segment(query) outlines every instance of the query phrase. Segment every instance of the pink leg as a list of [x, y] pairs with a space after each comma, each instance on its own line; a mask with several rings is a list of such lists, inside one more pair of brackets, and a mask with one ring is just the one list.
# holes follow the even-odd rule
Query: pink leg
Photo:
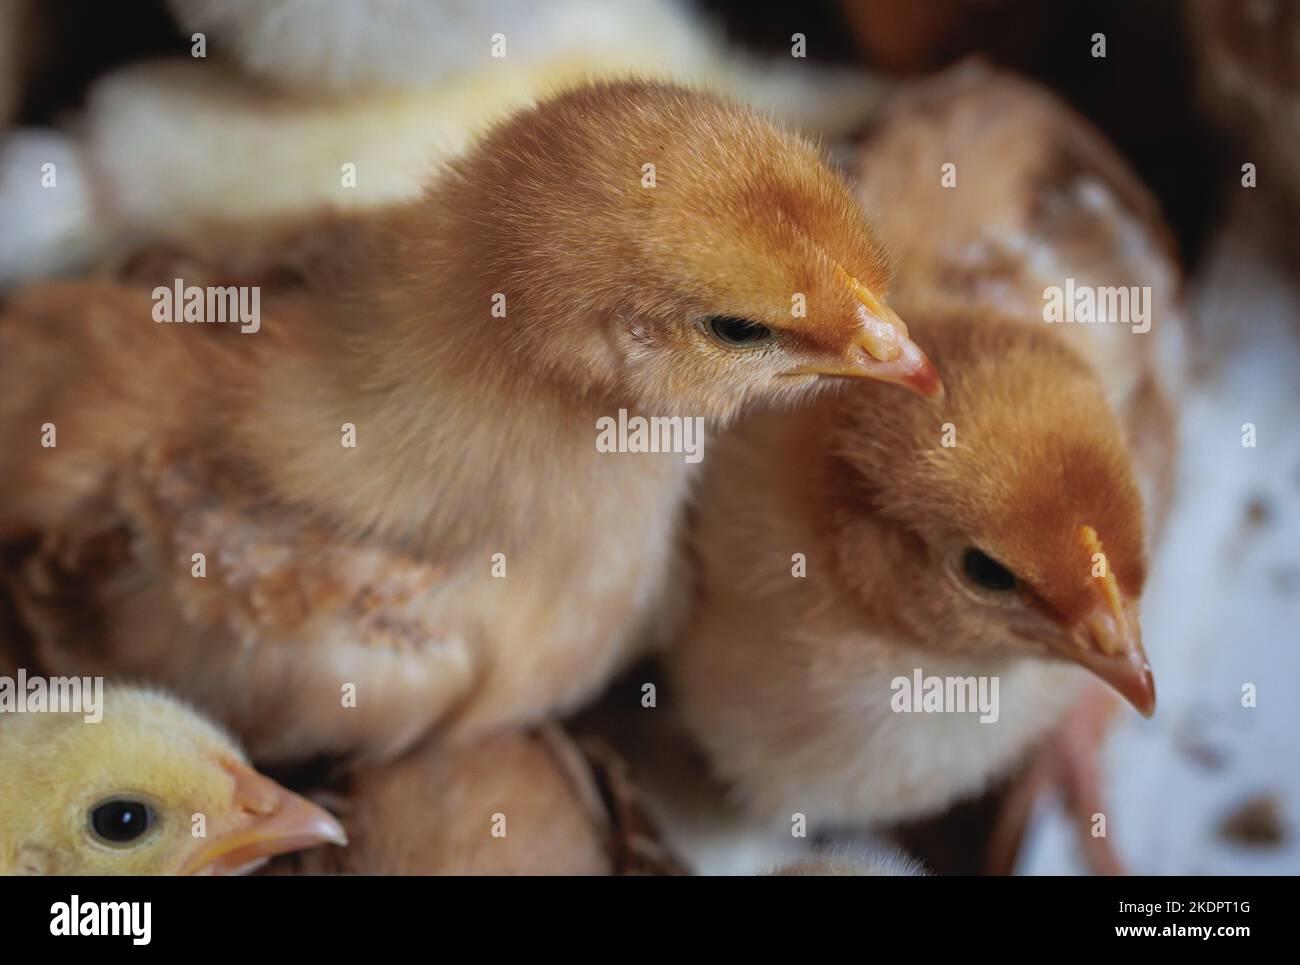
[[1108, 690], [1090, 686], [1049, 737], [1024, 772], [1011, 783], [988, 848], [987, 871], [991, 874], [1010, 874], [1013, 868], [1033, 805], [1039, 794], [1052, 785], [1061, 791], [1066, 812], [1074, 827], [1089, 870], [1095, 875], [1122, 875], [1128, 872], [1111, 846], [1109, 837], [1093, 837], [1093, 814], [1104, 813], [1100, 781], [1099, 754], [1110, 721], [1119, 702]]

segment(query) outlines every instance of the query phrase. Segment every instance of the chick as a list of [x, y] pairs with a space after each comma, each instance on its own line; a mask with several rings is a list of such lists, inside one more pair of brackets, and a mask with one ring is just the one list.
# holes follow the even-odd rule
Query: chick
[[[892, 381], [929, 397], [942, 392], [936, 372], [883, 299], [888, 273], [859, 203], [812, 146], [745, 108], [681, 88], [631, 82], [576, 89], [506, 121], [437, 178], [421, 201], [349, 224], [309, 290], [266, 293], [259, 330], [155, 324], [147, 294], [105, 282], [44, 286], [14, 297], [0, 323], [0, 429], [8, 443], [0, 454], [0, 536], [24, 537], [32, 549], [12, 580], [46, 666], [129, 673], [174, 687], [225, 719], [259, 760], [292, 760], [318, 753], [397, 754], [433, 725], [466, 737], [580, 702], [674, 616], [662, 602], [676, 553], [675, 532], [696, 466], [681, 452], [600, 452], [601, 422], [629, 414], [687, 419], [717, 430], [749, 407], [800, 400], [837, 377]], [[79, 645], [72, 628], [93, 618], [106, 632], [93, 652]]]
[[609, 874], [610, 866], [599, 831], [580, 795], [542, 742], [521, 732], [511, 732], [446, 750], [429, 743], [395, 761], [363, 767], [349, 775], [343, 791], [321, 796], [340, 816], [350, 839], [346, 849], [287, 855], [273, 863], [265, 873], [306, 875], [327, 874], [406, 875], [453, 874]]
[[339, 814], [350, 839], [347, 848], [310, 851], [281, 857], [265, 870], [271, 874], [468, 875], [587, 875], [679, 873], [638, 806], [634, 791], [617, 775], [618, 763], [573, 741], [558, 724], [548, 723], [532, 732], [509, 730], [465, 745], [446, 747], [430, 741], [396, 761], [362, 767], [349, 774], [343, 786], [320, 795]]
[[[495, 119], [585, 79], [639, 76], [686, 79], [762, 108], [811, 135], [831, 138], [857, 129], [881, 99], [883, 85], [859, 69], [786, 56], [751, 57], [729, 44], [703, 13], [677, 0], [551, 0], [499, 0], [488, 5], [407, 0], [343, 0], [306, 4], [291, 0], [171, 0], [180, 31], [171, 50], [181, 55], [128, 63], [97, 77], [84, 93], [83, 106], [51, 128], [15, 128], [0, 148], [0, 292], [26, 280], [76, 272], [126, 245], [160, 242], [209, 249], [223, 229], [247, 231], [250, 223], [300, 220], [315, 210], [352, 211], [415, 199], [432, 165], [463, 151]], [[13, 70], [42, 46], [63, 47], [58, 27], [46, 39], [23, 25]], [[5, 4], [0, 4], [0, 111], [5, 97]], [[205, 37], [208, 57], [191, 57], [191, 37]], [[157, 27], [161, 9], [136, 14]], [[84, 21], [66, 18], [68, 32], [85, 29]], [[257, 157], [257, 164], [229, 164], [231, 157]], [[46, 164], [57, 170], [57, 187], [48, 185]]]
[[[1145, 504], [1149, 541], [1161, 538], [1172, 501], [1177, 451], [1175, 408], [1186, 370], [1181, 272], [1174, 241], [1156, 202], [1113, 147], [1081, 115], [1035, 84], [970, 60], [942, 74], [903, 89], [860, 154], [856, 166], [866, 198], [882, 210], [881, 225], [893, 242], [900, 290], [949, 297], [966, 306], [984, 306], [1046, 328], [1077, 349], [1090, 364], [1125, 432], [1135, 475]], [[1100, 692], [1085, 695], [1043, 742], [1043, 754], [1011, 788], [990, 852], [990, 869], [1009, 871], [1036, 790], [1048, 776], [1058, 784], [1072, 810], [1088, 827], [1103, 798], [1097, 754], [1115, 709]], [[1109, 838], [1079, 837], [1093, 871], [1115, 874], [1122, 864], [1109, 849]], [[1071, 292], [1096, 295], [1093, 316], [1048, 311], [1051, 297], [1060, 309]]]
[[1049, 291], [1123, 291], [1129, 317], [1099, 295], [1094, 323], [1055, 321], [1050, 328], [1090, 363], [1127, 432], [1154, 536], [1164, 519], [1172, 487], [1176, 450], [1173, 399], [1178, 396], [1184, 366], [1182, 280], [1174, 241], [1156, 202], [1115, 150], [1081, 115], [1037, 85], [972, 60], [905, 88], [884, 113], [879, 126], [857, 156], [855, 170], [894, 256], [897, 290], [949, 296], [964, 306], [984, 306], [1044, 327]]
[[[1174, 445], [1162, 350], [1177, 343], [1180, 321], [1178, 267], [1156, 206], [1112, 149], [1081, 119], [1035, 86], [973, 64], [905, 89], [859, 155], [864, 194], [880, 206], [897, 261], [896, 297], [947, 377], [949, 395], [939, 406], [915, 408], [858, 388], [799, 413], [761, 416], [744, 426], [714, 462], [700, 499], [696, 539], [702, 574], [694, 623], [667, 656], [688, 729], [706, 750], [718, 775], [738, 787], [759, 814], [806, 813], [808, 821], [879, 824], [934, 814], [1004, 774], [1049, 733], [1085, 689], [1071, 662], [1091, 670], [1145, 714], [1154, 708], [1154, 687], [1140, 642], [1138, 605], [1146, 573], [1145, 488], [1157, 516], [1169, 489]], [[1119, 324], [1045, 324], [1044, 293], [1072, 276], [1079, 285], [1149, 285], [1151, 329]], [[983, 677], [1000, 682], [997, 721], [981, 724], [981, 714], [895, 713], [891, 684], [920, 668], [927, 677]], [[1093, 787], [1075, 800], [1096, 801]]]
[[[379, 94], [417, 91], [425, 123], [456, 113], [461, 124], [473, 129], [495, 110], [512, 107], [574, 78], [596, 79], [645, 74], [655, 78], [683, 78], [762, 107], [809, 132], [827, 136], [856, 129], [878, 97], [879, 85], [869, 73], [804, 58], [750, 55], [733, 44], [705, 12], [675, 0], [623, 0], [615, 6], [598, 0], [555, 0], [542, 6], [528, 0], [497, 0], [489, 5], [403, 0], [334, 0], [306, 5], [290, 0], [167, 0], [185, 36], [202, 31], [212, 47], [258, 81], [264, 99], [268, 87], [298, 94], [306, 104], [320, 105], [323, 95], [353, 102], [369, 97], [366, 106], [383, 111], [390, 105]], [[413, 111], [407, 123], [364, 131], [369, 140], [416, 139], [420, 117]], [[277, 191], [250, 178], [245, 182], [256, 191]], [[424, 142], [437, 151], [440, 138]]]
[[[727, 440], [702, 488], [695, 540], [700, 568], [699, 603], [690, 628], [666, 656], [682, 718], [720, 776], [736, 787], [755, 812], [787, 821], [798, 812], [812, 825], [879, 824], [937, 812], [1010, 768], [1053, 723], [1079, 687], [1075, 664], [1105, 680], [1145, 714], [1152, 712], [1155, 692], [1140, 640], [1137, 608], [1146, 574], [1143, 511], [1122, 429], [1089, 365], [1049, 330], [991, 314], [910, 303], [914, 325], [946, 374], [947, 396], [937, 405], [917, 405], [863, 385], [790, 413], [768, 413], [749, 420]], [[983, 677], [1000, 683], [991, 713], [905, 713], [896, 681], [911, 683], [918, 668], [927, 677]], [[956, 427], [955, 446], [944, 447], [945, 427]]]
[[0, 773], [4, 773], [5, 791], [0, 797], [0, 874], [114, 875], [234, 874], [249, 871], [278, 855], [327, 843], [346, 844], [343, 828], [327, 812], [255, 772], [230, 737], [175, 699], [147, 690], [110, 686], [104, 695], [103, 718], [95, 723], [76, 712], [0, 714]]

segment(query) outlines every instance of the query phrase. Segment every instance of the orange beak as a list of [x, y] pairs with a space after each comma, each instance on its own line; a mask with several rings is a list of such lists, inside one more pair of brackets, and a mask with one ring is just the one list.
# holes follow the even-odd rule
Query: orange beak
[[900, 385], [927, 399], [937, 400], [942, 398], [944, 392], [942, 382], [934, 366], [910, 337], [906, 325], [892, 309], [840, 266], [835, 265], [836, 276], [851, 291], [858, 302], [856, 331], [843, 361], [805, 367], [792, 374], [813, 374], [832, 377], [868, 379]]
[[1061, 646], [1061, 652], [1105, 681], [1146, 717], [1151, 717], [1155, 708], [1155, 686], [1149, 663], [1141, 642], [1140, 626], [1135, 606], [1124, 600], [1094, 528], [1082, 525], [1079, 532], [1080, 541], [1089, 555], [1102, 568], [1102, 576], [1093, 576], [1099, 599], [1096, 607], [1077, 623], [1068, 643]]
[[185, 864], [181, 871], [183, 875], [230, 875], [251, 871], [275, 856], [330, 843], [341, 846], [347, 843], [346, 833], [338, 821], [325, 810], [263, 776], [241, 761], [226, 759], [219, 764], [234, 780], [232, 807], [236, 816], [236, 828], [204, 844]]

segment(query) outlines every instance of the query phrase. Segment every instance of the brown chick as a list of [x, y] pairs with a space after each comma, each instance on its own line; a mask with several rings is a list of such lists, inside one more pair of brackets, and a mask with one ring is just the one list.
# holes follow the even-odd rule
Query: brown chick
[[343, 828], [326, 811], [255, 772], [231, 738], [183, 704], [159, 693], [123, 686], [109, 686], [103, 694], [104, 706], [93, 714], [69, 712], [0, 713], [0, 771], [5, 777], [0, 799], [0, 874], [97, 875], [235, 874], [250, 871], [277, 855], [326, 843], [346, 844]]
[[1043, 326], [1049, 291], [1093, 291], [1146, 289], [1145, 318], [1138, 319], [1138, 299], [1128, 298], [1128, 320], [1104, 317], [1112, 302], [1099, 295], [1097, 303], [1105, 323], [1055, 322], [1050, 327], [1092, 365], [1128, 436], [1153, 530], [1159, 531], [1173, 483], [1176, 442], [1172, 401], [1180, 376], [1183, 331], [1182, 280], [1173, 240], [1155, 201], [1113, 147], [1079, 113], [1035, 84], [970, 60], [932, 78], [905, 87], [882, 116], [880, 125], [859, 153], [855, 171], [894, 256], [897, 291], [922, 293], [930, 300], [947, 294], [962, 306], [983, 306]]
[[[223, 717], [262, 761], [355, 751], [393, 755], [435, 724], [462, 736], [571, 705], [593, 692], [671, 612], [660, 603], [670, 573], [676, 527], [695, 467], [681, 453], [599, 452], [597, 420], [630, 414], [703, 419], [714, 430], [756, 404], [797, 401], [834, 376], [898, 382], [928, 397], [942, 392], [935, 372], [883, 299], [888, 274], [859, 202], [813, 147], [746, 108], [681, 88], [631, 82], [576, 89], [508, 119], [435, 179], [420, 202], [362, 219], [340, 235], [331, 265], [307, 291], [268, 295], [258, 331], [154, 323], [148, 292], [104, 283], [49, 285], [15, 296], [0, 324], [0, 537], [25, 539], [33, 549], [15, 582], [46, 666], [130, 673], [169, 684]], [[107, 629], [95, 651], [78, 646], [71, 628], [90, 619]]]
[[[1050, 93], [1016, 76], [972, 61], [904, 89], [860, 154], [857, 167], [866, 197], [879, 205], [896, 254], [899, 290], [953, 298], [959, 306], [985, 306], [1040, 326], [1053, 317], [1052, 331], [1090, 362], [1124, 428], [1152, 539], [1162, 532], [1173, 490], [1177, 443], [1174, 405], [1184, 368], [1182, 282], [1174, 243], [1156, 202], [1113, 147], [1085, 119]], [[1100, 693], [1085, 694], [1043, 743], [1043, 753], [1011, 788], [990, 850], [989, 869], [1009, 872], [1035, 790], [1049, 774], [1088, 833], [1080, 838], [1090, 866], [1099, 873], [1116, 873], [1123, 867], [1104, 839], [1090, 835], [1091, 815], [1102, 809], [1098, 752], [1116, 708]], [[1094, 294], [1092, 316], [1077, 303]]]
[[[668, 656], [687, 724], [723, 778], [738, 786], [758, 812], [820, 821], [882, 823], [936, 813], [1009, 771], [1067, 712], [1082, 682], [1068, 663], [1082, 664], [1148, 714], [1155, 698], [1138, 631], [1137, 608], [1145, 575], [1144, 488], [1159, 515], [1173, 464], [1172, 418], [1158, 358], [1179, 333], [1178, 269], [1156, 206], [1115, 153], [1083, 120], [1034, 86], [976, 65], [966, 65], [906, 89], [863, 149], [859, 169], [867, 199], [880, 205], [897, 259], [896, 297], [921, 315], [908, 317], [947, 375], [949, 398], [927, 411], [893, 401], [874, 412], [874, 393], [856, 390], [797, 414], [764, 416], [745, 426], [715, 462], [700, 502], [697, 542], [702, 574], [695, 624]], [[1151, 286], [1151, 329], [1119, 324], [1045, 324], [1045, 293], [1072, 276], [1080, 286]], [[927, 677], [986, 677], [1000, 682], [999, 719], [981, 724], [979, 714], [894, 713], [891, 684], [921, 668]], [[808, 577], [797, 579], [795, 554], [802, 554]]]
[[444, 747], [431, 740], [396, 761], [360, 767], [348, 776], [345, 788], [320, 796], [338, 813], [349, 836], [348, 847], [282, 856], [265, 870], [269, 874], [465, 875], [589, 875], [678, 873], [656, 838], [652, 824], [627, 818], [639, 813], [637, 802], [622, 782], [611, 778], [609, 761], [590, 755], [553, 722], [531, 732], [507, 731], [465, 744]]
[[[947, 397], [937, 405], [919, 404], [862, 386], [791, 413], [770, 413], [750, 419], [725, 442], [701, 491], [697, 543], [701, 586], [692, 626], [666, 657], [682, 717], [718, 772], [757, 812], [784, 821], [801, 812], [811, 827], [847, 823], [875, 825], [937, 812], [1010, 768], [1059, 716], [1081, 683], [1073, 664], [1104, 679], [1146, 715], [1154, 708], [1154, 689], [1140, 641], [1137, 609], [1146, 573], [1143, 511], [1122, 429], [1090, 367], [1050, 329], [995, 315], [911, 304], [913, 324], [946, 374]], [[986, 712], [913, 713], [905, 691], [919, 670], [926, 678], [985, 678], [999, 687]], [[947, 426], [956, 428], [955, 446], [943, 446]]]

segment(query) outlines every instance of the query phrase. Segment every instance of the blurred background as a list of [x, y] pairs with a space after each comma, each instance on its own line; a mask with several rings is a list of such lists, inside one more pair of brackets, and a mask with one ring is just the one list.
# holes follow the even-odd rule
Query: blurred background
[[[571, 79], [644, 71], [711, 86], [753, 102], [823, 140], [843, 158], [896, 91], [974, 55], [1040, 83], [1080, 111], [1113, 143], [1159, 203], [1177, 241], [1190, 331], [1179, 414], [1180, 456], [1173, 513], [1155, 557], [1144, 610], [1147, 646], [1159, 679], [1160, 711], [1151, 722], [1126, 713], [1107, 746], [1103, 769], [1120, 851], [1135, 872], [1154, 874], [1300, 874], [1300, 274], [1300, 3], [1287, 0], [1056, 0], [859, 0], [781, 5], [719, 0], [581, 0], [468, 2], [391, 0], [352, 3], [234, 0], [0, 0], [0, 292], [25, 280], [76, 271], [138, 245], [162, 241], [194, 244], [223, 226], [329, 207], [367, 206], [409, 196], [439, 159], [460, 150], [489, 121]], [[989, 804], [975, 801], [936, 825], [903, 835], [936, 871], [977, 871]], [[1047, 797], [1038, 806], [1017, 860], [1019, 872], [1054, 874], [1084, 871], [1059, 805]], [[40, 192], [29, 166], [53, 158], [67, 192]], [[340, 188], [341, 160], [364, 172], [353, 190]], [[740, 845], [714, 862], [720, 871], [744, 867]], [[506, 57], [485, 55], [496, 33], [504, 38]], [[1256, 446], [1241, 445], [1246, 424], [1254, 426]], [[1254, 685], [1255, 707], [1242, 706], [1246, 686]]]

